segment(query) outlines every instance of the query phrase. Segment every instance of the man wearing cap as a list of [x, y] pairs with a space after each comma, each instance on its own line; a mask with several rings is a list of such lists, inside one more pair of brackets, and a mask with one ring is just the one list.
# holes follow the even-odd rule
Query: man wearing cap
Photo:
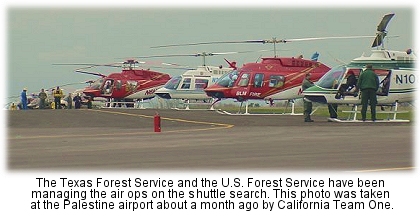
[[21, 98], [22, 108], [23, 110], [27, 110], [28, 109], [27, 104], [27, 100], [28, 102], [27, 97], [27, 90], [25, 87], [21, 93]]
[[376, 108], [377, 100], [376, 91], [378, 90], [379, 86], [379, 79], [372, 69], [372, 65], [368, 64], [367, 66], [366, 64], [366, 70], [363, 71], [360, 76], [358, 81], [357, 88], [357, 89], [361, 91], [361, 100], [362, 108], [361, 112], [362, 116], [362, 120], [365, 121], [366, 117], [367, 107], [370, 100], [371, 116], [372, 121], [376, 121]]
[[[306, 99], [304, 97], [303, 101], [304, 107], [304, 121], [307, 122], [313, 122], [313, 120], [311, 119], [310, 115], [312, 111], [312, 102], [304, 100]], [[310, 73], [306, 73], [304, 80], [302, 82], [302, 91], [304, 91], [308, 88], [313, 86], [314, 85], [310, 80], [311, 75]]]

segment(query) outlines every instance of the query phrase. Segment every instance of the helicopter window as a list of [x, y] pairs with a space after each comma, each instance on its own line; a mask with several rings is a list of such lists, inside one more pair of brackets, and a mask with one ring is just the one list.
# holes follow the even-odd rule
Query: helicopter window
[[206, 88], [208, 84], [208, 80], [206, 79], [195, 79], [195, 89], [200, 90], [204, 89]]
[[190, 89], [191, 82], [191, 78], [185, 78], [181, 87], [181, 89]]
[[254, 79], [254, 87], [259, 88], [263, 86], [263, 82], [264, 74], [260, 73], [256, 73], [258, 74], [255, 74]]
[[323, 76], [321, 77], [317, 83], [314, 84], [316, 85], [323, 88], [329, 88], [327, 89], [333, 88], [333, 84], [339, 82], [337, 83], [341, 82], [343, 76], [346, 70], [347, 69], [343, 66], [337, 66], [330, 70]]
[[103, 82], [104, 81], [103, 78], [97, 80], [89, 87], [96, 90], [99, 89]]
[[136, 81], [127, 81], [126, 86], [126, 91], [129, 91], [134, 92], [136, 90], [138, 82]]
[[237, 70], [233, 70], [226, 73], [222, 76], [216, 81], [216, 84], [225, 87], [232, 87], [237, 78], [238, 73]]
[[242, 74], [241, 78], [238, 84], [240, 86], [247, 86], [249, 82], [249, 80], [250, 74], [246, 73]]
[[121, 80], [117, 80], [116, 83], [116, 89], [119, 90], [121, 89], [122, 85], [122, 84]]
[[174, 77], [165, 84], [164, 88], [168, 89], [172, 89], [173, 90], [177, 89], [178, 86], [182, 78], [181, 76], [177, 76], [175, 77]]
[[284, 83], [284, 76], [272, 75], [271, 77], [270, 75], [269, 87], [275, 87], [279, 88], [277, 87], [282, 87]]

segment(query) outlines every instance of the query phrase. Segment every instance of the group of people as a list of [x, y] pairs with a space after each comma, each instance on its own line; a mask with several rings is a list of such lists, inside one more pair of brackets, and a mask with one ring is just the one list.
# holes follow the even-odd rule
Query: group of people
[[[61, 109], [62, 105], [61, 104], [61, 100], [64, 96], [63, 92], [58, 85], [56, 88], [52, 90], [52, 94], [54, 98], [54, 102], [51, 103], [51, 108], [56, 109]], [[67, 104], [67, 109], [72, 109], [73, 105], [73, 101], [75, 105], [75, 109], [80, 109], [82, 104], [82, 100], [81, 96], [77, 93], [73, 98], [71, 93], [70, 92], [66, 98]], [[50, 108], [47, 104], [47, 100], [48, 96], [44, 89], [41, 89], [41, 90], [38, 95], [39, 101], [39, 109], [45, 109]], [[21, 109], [23, 110], [27, 110], [28, 108], [28, 103], [27, 90], [25, 87], [21, 93]], [[88, 103], [88, 108], [92, 108], [92, 101], [93, 100], [89, 99], [87, 105]]]
[[[377, 89], [378, 90], [380, 82], [378, 76], [374, 72], [371, 64], [367, 64], [365, 69], [360, 75], [358, 81], [352, 72], [349, 72], [349, 76], [347, 80], [347, 88], [345, 88], [346, 92], [349, 91], [357, 95], [360, 90], [361, 94], [361, 98], [362, 110], [361, 108], [362, 121], [366, 121], [367, 108], [370, 103], [371, 115], [371, 120], [376, 122]], [[315, 121], [311, 119], [312, 106], [312, 102], [304, 100], [304, 122], [312, 122]], [[306, 90], [314, 85], [310, 80], [311, 74], [307, 73], [302, 83], [302, 91]], [[330, 118], [337, 118], [337, 104], [328, 104], [328, 108], [330, 116]]]

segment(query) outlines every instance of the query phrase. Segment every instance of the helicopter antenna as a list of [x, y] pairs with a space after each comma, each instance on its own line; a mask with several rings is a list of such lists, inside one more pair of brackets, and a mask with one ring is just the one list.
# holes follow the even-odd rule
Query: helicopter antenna
[[388, 35], [387, 34], [386, 28], [389, 22], [395, 14], [393, 12], [392, 14], [388, 14], [383, 17], [381, 21], [377, 27], [377, 33], [374, 41], [373, 42], [372, 47], [378, 47], [381, 45], [382, 45], [382, 49], [385, 49], [383, 42], [384, 38]]

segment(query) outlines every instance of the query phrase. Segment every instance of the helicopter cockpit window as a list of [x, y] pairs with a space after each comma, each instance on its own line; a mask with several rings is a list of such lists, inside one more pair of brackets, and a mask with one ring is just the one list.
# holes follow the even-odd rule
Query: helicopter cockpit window
[[104, 80], [102, 79], [104, 78], [101, 78], [99, 79], [92, 83], [93, 84], [89, 87], [96, 90], [100, 89], [101, 86]]
[[216, 84], [221, 86], [224, 87], [232, 87], [238, 76], [238, 74], [237, 70], [233, 70], [229, 72], [220, 77], [216, 82]]
[[254, 87], [259, 88], [263, 86], [263, 82], [264, 74], [260, 73], [256, 73], [258, 74], [255, 74], [254, 79]]
[[275, 75], [271, 75], [273, 76], [270, 76], [269, 87], [271, 88], [275, 87], [276, 88], [282, 87], [284, 84], [284, 78], [285, 80], [284, 76]]
[[165, 84], [164, 88], [173, 90], [177, 89], [178, 86], [181, 81], [182, 77], [181, 76], [178, 76], [174, 77]]
[[250, 75], [249, 73], [246, 73], [242, 74], [242, 75], [238, 84], [238, 86], [243, 86], [241, 87], [246, 86], [247, 86], [249, 82]]
[[334, 83], [340, 83], [346, 70], [347, 69], [343, 66], [337, 66], [330, 70], [324, 75], [323, 75], [315, 85], [316, 85], [320, 87], [329, 89], [333, 88]]
[[208, 80], [206, 79], [195, 79], [195, 89], [198, 90], [202, 90], [206, 88], [208, 84]]
[[191, 78], [185, 78], [181, 87], [181, 89], [190, 89], [191, 82]]

